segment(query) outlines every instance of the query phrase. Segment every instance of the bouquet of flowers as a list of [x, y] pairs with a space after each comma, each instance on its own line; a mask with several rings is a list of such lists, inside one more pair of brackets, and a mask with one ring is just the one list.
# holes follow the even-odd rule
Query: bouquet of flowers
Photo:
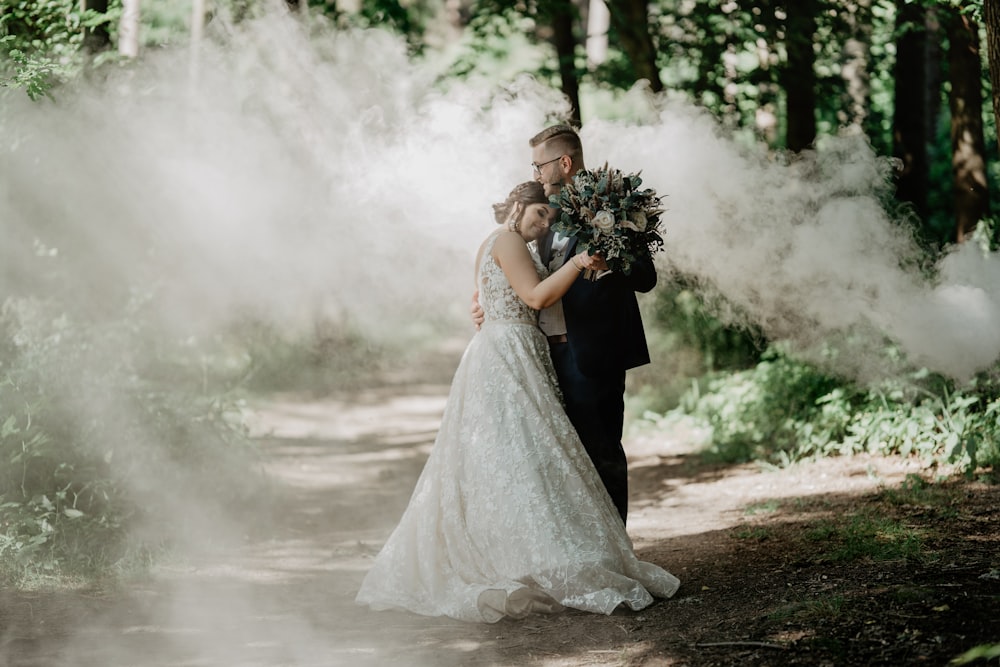
[[661, 199], [653, 189], [640, 189], [642, 181], [638, 173], [623, 175], [621, 171], [610, 167], [606, 163], [603, 167], [593, 170], [581, 170], [574, 175], [572, 183], [564, 185], [559, 194], [550, 196], [550, 205], [561, 210], [551, 228], [565, 236], [577, 238], [579, 248], [592, 254], [601, 253], [612, 270], [629, 274], [635, 261], [640, 257], [649, 256], [663, 248], [664, 242], [660, 232]]

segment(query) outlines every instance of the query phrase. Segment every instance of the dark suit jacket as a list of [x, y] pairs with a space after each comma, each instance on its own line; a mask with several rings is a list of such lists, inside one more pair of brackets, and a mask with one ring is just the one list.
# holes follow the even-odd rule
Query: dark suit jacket
[[[563, 309], [566, 322], [568, 342], [580, 371], [588, 376], [618, 375], [628, 369], [649, 363], [649, 353], [635, 292], [649, 292], [656, 285], [657, 275], [652, 259], [648, 257], [634, 265], [629, 276], [615, 271], [596, 281], [579, 278], [562, 298]], [[539, 241], [539, 254], [546, 266], [551, 256], [552, 231]], [[576, 255], [576, 240], [571, 238], [568, 242], [564, 258], [564, 262]]]

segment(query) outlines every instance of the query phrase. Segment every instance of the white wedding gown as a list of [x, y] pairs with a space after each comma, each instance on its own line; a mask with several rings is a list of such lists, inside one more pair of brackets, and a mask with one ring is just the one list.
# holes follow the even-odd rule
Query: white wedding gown
[[[467, 621], [488, 622], [540, 612], [560, 611], [564, 606], [608, 615], [623, 604], [636, 611], [647, 606], [657, 597], [672, 597], [680, 580], [657, 566], [637, 559], [620, 517], [562, 407], [546, 339], [537, 326], [537, 313], [519, 299], [491, 254], [495, 233], [487, 242], [479, 270], [480, 301], [487, 319], [466, 349], [453, 380], [438, 436], [403, 516], [363, 581], [356, 601], [377, 610], [401, 609], [429, 616], [447, 616]], [[540, 276], [545, 271], [535, 257]]]

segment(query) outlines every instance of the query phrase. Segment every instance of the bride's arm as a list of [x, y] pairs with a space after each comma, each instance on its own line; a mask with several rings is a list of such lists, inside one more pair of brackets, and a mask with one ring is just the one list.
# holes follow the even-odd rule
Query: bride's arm
[[539, 310], [553, 304], [563, 296], [583, 270], [593, 265], [593, 259], [585, 252], [577, 255], [544, 280], [539, 280], [534, 262], [524, 241], [517, 233], [511, 232], [501, 234], [494, 245], [493, 254], [517, 295], [531, 308]]

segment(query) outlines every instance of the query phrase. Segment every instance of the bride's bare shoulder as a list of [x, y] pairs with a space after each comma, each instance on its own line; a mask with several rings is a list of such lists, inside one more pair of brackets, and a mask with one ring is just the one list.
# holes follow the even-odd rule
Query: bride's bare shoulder
[[527, 246], [523, 238], [518, 233], [507, 230], [502, 230], [496, 236], [496, 241], [494, 245], [495, 251], [520, 251], [525, 250]]

